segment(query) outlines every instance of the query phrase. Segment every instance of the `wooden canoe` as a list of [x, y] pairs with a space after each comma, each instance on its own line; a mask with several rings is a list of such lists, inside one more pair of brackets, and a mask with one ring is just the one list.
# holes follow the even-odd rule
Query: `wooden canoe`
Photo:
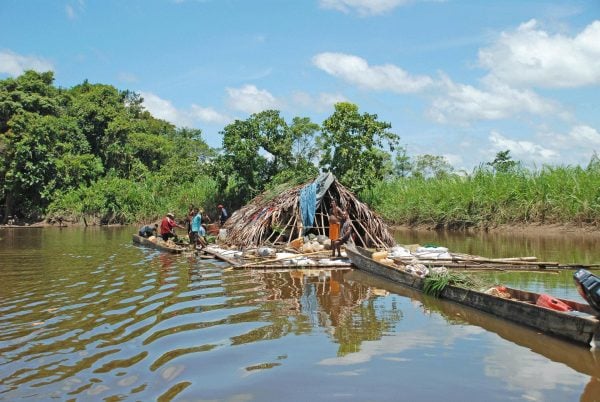
[[344, 280], [348, 279], [369, 286], [385, 290], [420, 302], [427, 311], [439, 314], [450, 323], [457, 324], [467, 324], [477, 326], [495, 334], [508, 341], [519, 345], [554, 361], [565, 364], [575, 370], [595, 378], [600, 378], [600, 350], [590, 350], [578, 344], [553, 336], [541, 334], [533, 328], [505, 320], [468, 306], [443, 299], [439, 299], [428, 296], [416, 289], [394, 283], [379, 276], [360, 270], [354, 270], [344, 275]]
[[133, 243], [138, 244], [152, 248], [162, 251], [172, 253], [181, 253], [187, 250], [187, 248], [179, 246], [171, 247], [166, 244], [162, 240], [158, 240], [155, 242], [151, 241], [147, 238], [140, 236], [137, 234], [133, 234], [132, 241], [133, 239]]
[[[506, 289], [511, 295], [511, 299], [506, 299], [481, 292], [448, 285], [441, 293], [440, 297], [471, 307], [520, 324], [528, 326], [545, 333], [578, 343], [593, 346], [600, 345], [600, 322], [596, 316], [596, 312], [588, 305], [569, 300], [559, 299], [573, 308], [573, 312], [562, 312], [538, 306], [535, 303], [540, 294], [508, 288]], [[418, 276], [376, 261], [372, 259], [370, 251], [357, 246], [348, 245], [346, 251], [354, 266], [359, 269], [382, 277], [394, 282], [422, 291], [425, 280]]]

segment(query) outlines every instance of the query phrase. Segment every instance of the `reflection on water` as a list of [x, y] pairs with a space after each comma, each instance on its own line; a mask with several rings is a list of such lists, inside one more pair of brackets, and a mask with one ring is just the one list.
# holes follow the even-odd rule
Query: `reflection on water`
[[541, 261], [555, 261], [565, 264], [600, 264], [600, 237], [596, 236], [592, 237], [580, 234], [566, 233], [559, 235], [550, 235], [544, 236], [536, 235], [504, 233], [471, 233], [467, 234], [450, 232], [398, 230], [393, 234], [399, 244], [425, 244], [429, 243], [448, 247], [451, 251], [477, 255], [493, 258], [535, 256]]
[[[231, 271], [218, 261], [165, 254], [131, 245], [130, 228], [54, 229], [0, 230], [0, 400], [56, 398], [60, 400], [196, 400], [251, 401], [361, 400], [398, 401], [400, 386], [404, 400], [499, 400], [591, 400], [598, 390], [599, 365], [590, 351], [453, 304], [441, 302], [354, 271]], [[546, 282], [543, 278], [540, 282], [555, 292], [566, 286], [562, 281]], [[527, 285], [538, 279], [525, 276], [513, 279]]]

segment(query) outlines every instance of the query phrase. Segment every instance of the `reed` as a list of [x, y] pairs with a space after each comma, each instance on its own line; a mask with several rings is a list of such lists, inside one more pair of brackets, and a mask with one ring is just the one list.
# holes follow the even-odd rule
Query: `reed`
[[599, 225], [600, 221], [600, 169], [593, 167], [585, 168], [566, 166], [548, 167], [533, 171], [522, 169], [507, 173], [495, 173], [483, 168], [476, 169], [472, 174], [465, 176], [450, 175], [440, 178], [402, 178], [381, 182], [371, 189], [361, 193], [361, 197], [391, 224], [426, 225], [438, 228], [466, 228], [475, 226], [484, 227], [502, 224], [541, 223], [565, 223]]

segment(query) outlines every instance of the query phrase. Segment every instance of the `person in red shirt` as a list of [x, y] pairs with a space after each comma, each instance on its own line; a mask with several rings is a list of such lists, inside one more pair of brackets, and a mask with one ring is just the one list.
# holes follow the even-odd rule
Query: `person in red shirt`
[[186, 228], [180, 225], [175, 221], [175, 217], [173, 213], [167, 213], [165, 217], [162, 220], [160, 226], [160, 234], [163, 240], [166, 241], [172, 237], [177, 237], [174, 231], [174, 228], [177, 227], [182, 229]]

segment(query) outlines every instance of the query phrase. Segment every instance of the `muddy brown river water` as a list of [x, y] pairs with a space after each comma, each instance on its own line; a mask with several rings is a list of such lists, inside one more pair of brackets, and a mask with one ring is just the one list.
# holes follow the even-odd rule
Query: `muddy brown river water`
[[[0, 229], [0, 400], [215, 401], [508, 401], [592, 401], [600, 399], [600, 354], [456, 304], [432, 298], [357, 271], [227, 271], [225, 263], [188, 256], [173, 256], [131, 244], [132, 227], [112, 228], [86, 228]], [[455, 251], [492, 257], [537, 256], [542, 260], [591, 264], [600, 262], [599, 241], [581, 236], [530, 237], [503, 235], [446, 235], [433, 232], [397, 232], [398, 243], [430, 243], [446, 246]], [[555, 273], [489, 273], [496, 281], [516, 287], [546, 292], [561, 297], [579, 299], [569, 272]]]

